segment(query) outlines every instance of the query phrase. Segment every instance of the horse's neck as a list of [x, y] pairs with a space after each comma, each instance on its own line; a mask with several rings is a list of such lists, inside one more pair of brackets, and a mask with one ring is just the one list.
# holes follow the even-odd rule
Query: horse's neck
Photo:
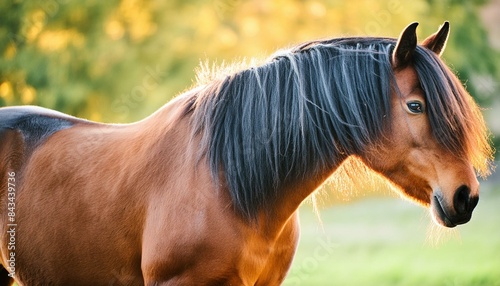
[[284, 225], [297, 210], [302, 203], [306, 199], [323, 185], [324, 182], [332, 175], [342, 162], [331, 167], [331, 168], [313, 176], [299, 181], [292, 185], [286, 186], [281, 190], [278, 200], [274, 208], [273, 217], [265, 218], [270, 228], [277, 228], [281, 225]]
[[[318, 173], [299, 181], [284, 185], [280, 188], [278, 196], [270, 209], [265, 209], [258, 215], [257, 224], [262, 231], [272, 236], [275, 232], [280, 232], [284, 225], [288, 222], [290, 218], [296, 211], [302, 202], [321, 186], [326, 179], [331, 175], [340, 164], [342, 160], [338, 160], [339, 163]], [[168, 133], [161, 131], [172, 130], [178, 128], [192, 128], [191, 124], [182, 124], [190, 121], [190, 115], [188, 111], [191, 102], [199, 89], [194, 89], [178, 96], [147, 118], [139, 123], [149, 130], [148, 133], [160, 136]], [[199, 142], [185, 138], [184, 142], [189, 142], [196, 145], [186, 146], [186, 148], [199, 148]], [[192, 136], [192, 130], [179, 130], [174, 134], [184, 134], [187, 136]], [[198, 164], [208, 164], [207, 160], [197, 161]], [[197, 166], [193, 166], [193, 169]]]

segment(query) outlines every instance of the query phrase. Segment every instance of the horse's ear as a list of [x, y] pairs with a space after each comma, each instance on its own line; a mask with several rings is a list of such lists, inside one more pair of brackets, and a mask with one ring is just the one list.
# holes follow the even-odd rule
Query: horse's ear
[[415, 22], [407, 26], [403, 31], [400, 36], [398, 40], [395, 48], [392, 55], [392, 62], [393, 68], [399, 68], [403, 67], [407, 65], [411, 62], [415, 50], [417, 45], [416, 29], [419, 23]]
[[445, 21], [443, 25], [441, 25], [438, 31], [430, 36], [428, 38], [423, 41], [422, 45], [436, 53], [439, 57], [441, 55], [446, 45], [446, 44], [448, 37], [450, 28], [449, 27], [449, 22]]

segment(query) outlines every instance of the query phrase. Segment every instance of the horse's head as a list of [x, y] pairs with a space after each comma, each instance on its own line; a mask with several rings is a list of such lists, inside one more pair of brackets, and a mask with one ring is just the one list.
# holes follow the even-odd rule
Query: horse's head
[[445, 46], [449, 30], [447, 21], [439, 30], [424, 41], [421, 45], [417, 45], [416, 31], [417, 23], [410, 24], [402, 33], [392, 53], [392, 65], [395, 77], [392, 93], [391, 121], [389, 130], [382, 139], [383, 143], [372, 148], [366, 157], [368, 166], [384, 175], [401, 189], [404, 195], [430, 208], [434, 218], [439, 224], [450, 227], [468, 222], [479, 199], [479, 186], [475, 171], [486, 174], [491, 156], [491, 148], [489, 144], [488, 133], [479, 109], [457, 78], [443, 63], [439, 58]]

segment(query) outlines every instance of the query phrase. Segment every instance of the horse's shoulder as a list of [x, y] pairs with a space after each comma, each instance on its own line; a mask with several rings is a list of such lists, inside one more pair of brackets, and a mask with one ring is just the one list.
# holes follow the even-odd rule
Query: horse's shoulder
[[34, 106], [17, 106], [13, 107], [6, 107], [0, 108], [0, 140], [1, 142], [4, 136], [1, 136], [2, 134], [6, 134], [9, 130], [17, 132], [22, 136], [25, 145], [28, 149], [32, 149], [41, 143], [51, 135], [58, 131], [72, 127], [74, 124], [87, 122], [87, 121], [70, 116], [63, 113], [40, 107]]

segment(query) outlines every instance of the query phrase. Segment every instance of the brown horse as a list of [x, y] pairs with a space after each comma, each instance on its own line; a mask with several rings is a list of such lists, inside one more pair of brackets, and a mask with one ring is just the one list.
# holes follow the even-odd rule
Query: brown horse
[[297, 207], [312, 193], [349, 157], [354, 156], [398, 186], [403, 194], [430, 209], [437, 223], [450, 227], [469, 221], [480, 194], [475, 171], [487, 175], [492, 152], [484, 122], [477, 106], [456, 77], [439, 58], [448, 37], [449, 26], [447, 22], [437, 32], [417, 46], [415, 22], [404, 30], [399, 38], [345, 38], [310, 42], [281, 53], [262, 65], [232, 73], [182, 94], [149, 117], [134, 124], [112, 125], [90, 122], [38, 107], [8, 107], [0, 109], [0, 134], [1, 260], [5, 269], [1, 275], [4, 285], [16, 281], [21, 285], [278, 285], [283, 281], [294, 255], [299, 235]]

